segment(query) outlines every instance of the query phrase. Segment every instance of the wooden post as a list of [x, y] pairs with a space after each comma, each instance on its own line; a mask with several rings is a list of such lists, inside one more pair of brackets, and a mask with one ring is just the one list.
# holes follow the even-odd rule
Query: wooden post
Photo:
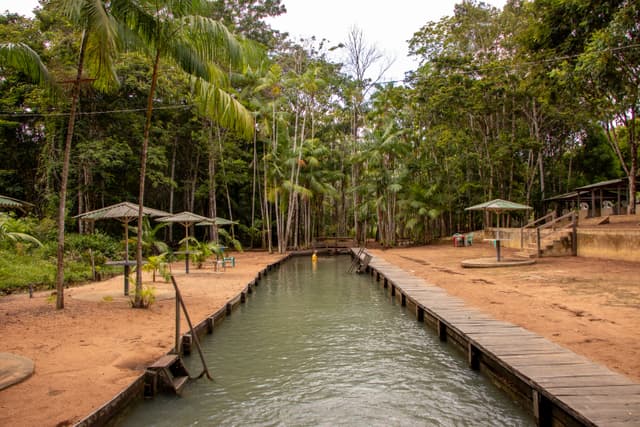
[[437, 331], [439, 339], [442, 343], [447, 341], [447, 328], [446, 324], [439, 320], [437, 322]]
[[176, 305], [175, 316], [175, 353], [179, 355], [181, 354], [180, 335], [180, 306], [179, 295], [176, 291], [175, 301]]
[[537, 256], [540, 257], [542, 256], [541, 243], [541, 234], [539, 226], [537, 229], [536, 227], [537, 241]]
[[552, 422], [551, 406], [549, 400], [542, 395], [536, 390], [534, 388], [532, 397], [533, 399], [533, 405], [534, 417], [535, 417], [537, 426], [542, 427], [551, 427], [553, 423]]
[[424, 310], [422, 307], [418, 306], [416, 306], [416, 311], [417, 311], [416, 315], [417, 319], [419, 322], [423, 322], [424, 320]]
[[578, 252], [577, 247], [577, 216], [575, 212], [573, 212], [572, 217], [572, 254], [573, 256], [577, 256]]
[[468, 361], [469, 367], [473, 370], [479, 370], [480, 365], [479, 360], [479, 353], [478, 349], [469, 342], [468, 345]]

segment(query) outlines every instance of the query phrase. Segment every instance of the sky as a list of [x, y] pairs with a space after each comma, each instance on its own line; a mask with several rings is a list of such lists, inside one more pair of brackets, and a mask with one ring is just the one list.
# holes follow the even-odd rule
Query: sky
[[[386, 74], [384, 80], [403, 80], [404, 72], [417, 68], [417, 62], [408, 56], [407, 41], [425, 24], [430, 21], [438, 21], [441, 17], [452, 14], [454, 5], [462, 0], [284, 0], [280, 0], [287, 10], [287, 14], [269, 20], [273, 28], [290, 34], [292, 38], [308, 38], [315, 35], [318, 40], [325, 38], [332, 44], [344, 43], [350, 30], [354, 26], [361, 30], [367, 43], [375, 46], [389, 58], [394, 59], [394, 63]], [[31, 11], [38, 5], [38, 0], [0, 0], [0, 10], [14, 12], [28, 16], [32, 15]], [[504, 6], [506, 0], [483, 0], [487, 3], [500, 8]], [[333, 60], [340, 61], [344, 59], [339, 51], [335, 51]]]

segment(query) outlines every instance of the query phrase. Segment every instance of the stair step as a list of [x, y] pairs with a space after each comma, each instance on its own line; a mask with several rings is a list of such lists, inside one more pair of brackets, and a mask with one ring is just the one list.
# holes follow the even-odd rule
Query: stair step
[[156, 370], [169, 367], [170, 366], [174, 364], [178, 358], [178, 356], [174, 354], [170, 354], [163, 356], [157, 360], [151, 365], [150, 364], [149, 369], [153, 369]]
[[187, 383], [190, 377], [186, 376], [180, 376], [178, 377], [174, 377], [173, 380], [173, 387], [176, 393], [176, 394], [180, 395], [183, 389]]
[[527, 251], [521, 251], [515, 253], [516, 256], [526, 258], [534, 258], [536, 257], [536, 253], [534, 251], [534, 253]]

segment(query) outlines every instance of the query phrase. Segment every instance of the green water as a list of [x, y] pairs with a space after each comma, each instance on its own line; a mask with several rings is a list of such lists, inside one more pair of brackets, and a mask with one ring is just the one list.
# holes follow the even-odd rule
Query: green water
[[[315, 269], [308, 257], [292, 259], [263, 278], [253, 295], [203, 341], [206, 359], [215, 381], [199, 380], [188, 384], [182, 397], [160, 396], [133, 409], [120, 426], [338, 426], [534, 426], [533, 419], [481, 375], [469, 369], [460, 354], [447, 345], [439, 342], [433, 331], [417, 321], [411, 313], [388, 298], [370, 276], [346, 273], [350, 263], [349, 257], [320, 258]], [[195, 355], [186, 360], [193, 374], [200, 371], [199, 358]]]

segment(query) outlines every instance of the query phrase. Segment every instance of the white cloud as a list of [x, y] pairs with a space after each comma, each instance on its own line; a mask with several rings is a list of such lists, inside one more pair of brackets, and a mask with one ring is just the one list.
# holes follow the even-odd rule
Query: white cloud
[[[438, 21], [441, 17], [453, 14], [454, 5], [461, 0], [428, 0], [424, 1], [410, 0], [326, 0], [320, 1], [298, 0], [282, 0], [288, 13], [269, 21], [273, 28], [287, 32], [293, 37], [308, 37], [315, 35], [318, 40], [324, 38], [335, 44], [345, 41], [349, 31], [354, 25], [362, 30], [364, 36], [369, 44], [374, 44], [388, 56], [395, 59], [395, 63], [387, 74], [387, 80], [403, 80], [404, 72], [416, 68], [416, 63], [408, 55], [407, 41], [423, 26], [429, 21]], [[506, 0], [485, 0], [485, 2], [500, 8], [505, 4]]]

